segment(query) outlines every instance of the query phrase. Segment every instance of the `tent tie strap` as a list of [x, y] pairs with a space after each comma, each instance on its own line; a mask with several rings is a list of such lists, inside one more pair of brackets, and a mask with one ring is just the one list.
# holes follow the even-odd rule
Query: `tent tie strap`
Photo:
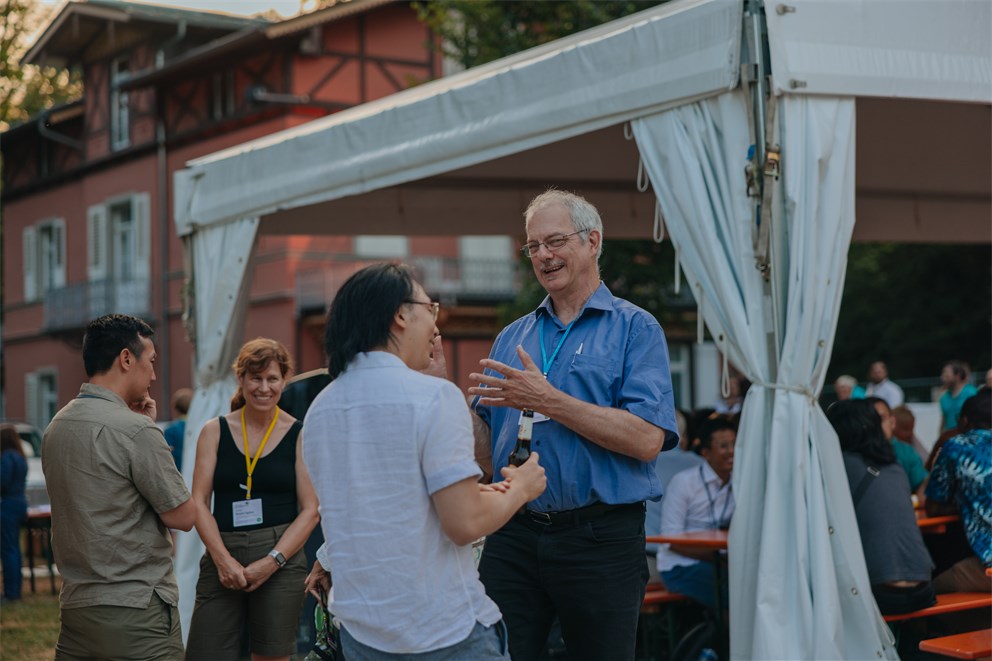
[[775, 390], [783, 390], [798, 393], [804, 395], [810, 400], [811, 404], [815, 404], [817, 400], [815, 393], [808, 387], [777, 383], [769, 383], [758, 380], [753, 380], [751, 386], [758, 386]]

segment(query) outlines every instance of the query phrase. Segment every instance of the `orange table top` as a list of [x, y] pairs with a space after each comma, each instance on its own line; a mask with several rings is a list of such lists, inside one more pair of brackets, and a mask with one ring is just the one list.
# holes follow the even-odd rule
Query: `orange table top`
[[917, 523], [921, 530], [925, 532], [932, 532], [941, 533], [946, 531], [946, 525], [952, 523], [960, 521], [960, 515], [945, 515], [929, 517], [925, 515], [917, 517]]
[[653, 535], [646, 537], [648, 543], [670, 544], [687, 547], [692, 547], [708, 549], [727, 549], [728, 543], [728, 530], [707, 530], [706, 531]]
[[920, 641], [919, 650], [962, 659], [976, 659], [986, 657], [992, 652], [992, 629], [985, 629], [966, 633], [953, 635], [940, 638]]

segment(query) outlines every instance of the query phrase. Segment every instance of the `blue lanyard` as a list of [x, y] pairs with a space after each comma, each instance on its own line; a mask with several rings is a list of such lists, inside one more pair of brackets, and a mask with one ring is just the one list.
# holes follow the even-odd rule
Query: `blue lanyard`
[[704, 475], [703, 468], [701, 465], [699, 468], [700, 477], [704, 487], [709, 503], [711, 521], [713, 525], [713, 529], [722, 529], [725, 521], [725, 517], [729, 504], [730, 499], [732, 492], [732, 485], [728, 485], [728, 493], [725, 499], [724, 506], [718, 522], [715, 516], [715, 504]]
[[547, 378], [548, 373], [562, 346], [577, 318], [572, 320], [566, 327], [565, 331], [554, 350], [549, 360], [547, 357], [544, 338], [544, 316], [539, 317], [539, 325], [540, 345], [543, 365], [542, 370], [543, 375]]

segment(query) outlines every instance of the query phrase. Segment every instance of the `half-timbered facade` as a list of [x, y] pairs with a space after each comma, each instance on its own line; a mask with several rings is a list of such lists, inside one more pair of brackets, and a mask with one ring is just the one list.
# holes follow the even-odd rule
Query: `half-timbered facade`
[[[86, 321], [103, 314], [122, 311], [143, 317], [154, 325], [160, 358], [152, 394], [164, 419], [170, 391], [193, 384], [190, 349], [184, 330], [184, 251], [172, 225], [172, 173], [195, 158], [399, 91], [441, 75], [441, 59], [430, 45], [433, 37], [408, 4], [383, 0], [345, 0], [321, 10], [279, 22], [108, 0], [66, 3], [26, 54], [22, 62], [81, 68], [85, 92], [80, 100], [46, 111], [2, 134], [3, 170], [3, 416], [45, 425], [57, 409], [74, 396], [85, 377], [78, 351]], [[513, 293], [513, 241], [505, 237], [377, 237], [372, 226], [367, 237], [263, 236], [257, 248], [245, 337], [271, 336], [289, 345], [301, 371], [321, 366], [319, 331], [322, 312], [340, 274], [371, 258], [403, 258], [420, 266], [428, 289], [454, 300], [487, 303]], [[473, 314], [469, 308], [451, 321], [452, 357], [460, 381], [485, 353], [493, 328], [492, 312]], [[458, 267], [469, 259], [476, 265], [472, 274], [462, 275]]]

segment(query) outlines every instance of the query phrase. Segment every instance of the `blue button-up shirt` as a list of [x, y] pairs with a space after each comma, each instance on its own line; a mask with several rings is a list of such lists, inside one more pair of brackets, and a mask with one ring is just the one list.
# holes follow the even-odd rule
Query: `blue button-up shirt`
[[[666, 431], [665, 450], [677, 444], [674, 404], [667, 345], [658, 320], [642, 309], [618, 297], [614, 297], [602, 282], [574, 321], [546, 375], [551, 385], [574, 397], [593, 404], [625, 410]], [[598, 503], [619, 504], [659, 499], [663, 491], [655, 470], [655, 461], [645, 462], [607, 450], [552, 419], [534, 424], [532, 447], [538, 454], [547, 476], [547, 491], [527, 507], [537, 511], [563, 511]], [[567, 330], [554, 313], [549, 297], [533, 312], [507, 326], [496, 339], [490, 357], [514, 368], [524, 369], [515, 351], [520, 344], [539, 366], [542, 362], [540, 322], [543, 318], [543, 337], [546, 357], [551, 358]], [[499, 479], [499, 469], [505, 466], [516, 441], [520, 411], [514, 408], [481, 406], [475, 398], [474, 409], [492, 430], [494, 479]]]

